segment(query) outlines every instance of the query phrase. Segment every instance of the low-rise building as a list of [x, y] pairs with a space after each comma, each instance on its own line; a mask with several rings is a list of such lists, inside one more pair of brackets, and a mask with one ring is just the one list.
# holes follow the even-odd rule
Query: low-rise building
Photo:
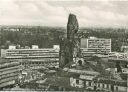
[[73, 75], [75, 76], [71, 76], [70, 79], [70, 84], [72, 87], [81, 88], [85, 90], [94, 90], [95, 83], [94, 82], [94, 78], [98, 76], [100, 74], [97, 72], [91, 71], [81, 70], [71, 69], [67, 72], [75, 74]]
[[95, 89], [100, 90], [102, 90], [112, 92], [127, 92], [127, 82], [122, 80], [106, 79], [107, 78], [98, 78], [96, 82], [96, 86], [97, 88]]

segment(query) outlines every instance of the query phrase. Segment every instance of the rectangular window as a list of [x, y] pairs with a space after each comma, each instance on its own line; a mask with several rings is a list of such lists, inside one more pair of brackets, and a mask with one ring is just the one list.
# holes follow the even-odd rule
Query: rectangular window
[[102, 84], [104, 89], [104, 87], [106, 86], [103, 84]]
[[109, 84], [107, 84], [107, 88], [109, 88]]
[[98, 82], [98, 87], [100, 87], [100, 84]]
[[76, 80], [76, 84], [79, 84], [79, 80], [77, 78]]
[[89, 86], [91, 86], [91, 82], [89, 82]]
[[118, 87], [116, 87], [116, 91], [118, 91]]

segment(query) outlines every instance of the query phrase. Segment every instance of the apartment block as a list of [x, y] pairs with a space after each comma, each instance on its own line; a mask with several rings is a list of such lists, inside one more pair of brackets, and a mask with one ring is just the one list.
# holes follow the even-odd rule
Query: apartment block
[[38, 65], [39, 66], [43, 66], [52, 67], [53, 64], [53, 66], [57, 66], [59, 65], [58, 61], [59, 63], [59, 46], [58, 48], [56, 44], [55, 46], [52, 47], [54, 48], [45, 48], [39, 49], [37, 46], [31, 49], [2, 49], [1, 52], [1, 57], [5, 59], [14, 60], [20, 60], [18, 61], [22, 64], [20, 65], [27, 65], [34, 66], [32, 65], [36, 66]]
[[82, 38], [81, 41], [81, 49], [83, 53], [90, 53], [103, 54], [107, 54], [111, 52], [111, 39], [99, 38], [93, 37], [88, 38], [86, 39], [87, 38]]
[[18, 83], [18, 74], [20, 67], [19, 69], [20, 65], [19, 67], [20, 63], [15, 60], [16, 61], [8, 61], [4, 59], [0, 59], [0, 88], [2, 89], [4, 87], [14, 85]]

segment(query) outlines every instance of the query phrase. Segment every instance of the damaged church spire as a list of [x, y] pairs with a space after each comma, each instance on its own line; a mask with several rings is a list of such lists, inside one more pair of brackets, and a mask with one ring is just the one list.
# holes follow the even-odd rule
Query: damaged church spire
[[61, 40], [60, 45], [60, 53], [59, 57], [60, 63], [60, 67], [62, 68], [69, 64], [69, 63], [73, 62], [73, 56], [75, 45], [76, 44], [75, 41], [75, 35], [77, 32], [79, 28], [78, 22], [76, 16], [73, 14], [69, 14], [67, 26], [67, 38], [63, 38], [65, 39]]

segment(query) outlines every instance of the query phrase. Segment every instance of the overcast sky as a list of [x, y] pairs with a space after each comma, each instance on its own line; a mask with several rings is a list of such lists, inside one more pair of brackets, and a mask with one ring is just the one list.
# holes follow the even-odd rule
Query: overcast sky
[[128, 1], [118, 1], [102, 0], [98, 1], [90, 0], [86, 1], [88, 0], [0, 0], [0, 25], [4, 24], [5, 25], [32, 25], [51, 26], [61, 26], [65, 27], [67, 22], [69, 12], [70, 13], [72, 13], [76, 15], [77, 16], [80, 27], [97, 26], [106, 26], [104, 27], [110, 26], [114, 26], [112, 27], [118, 26], [127, 27], [128, 25]]

